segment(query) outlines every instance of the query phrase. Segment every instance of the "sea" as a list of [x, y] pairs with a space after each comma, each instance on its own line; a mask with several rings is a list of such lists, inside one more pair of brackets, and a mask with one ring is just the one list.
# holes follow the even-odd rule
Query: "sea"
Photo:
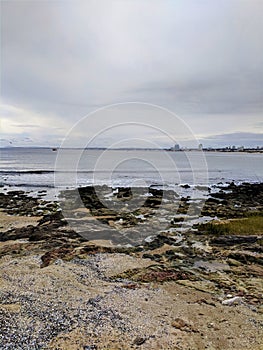
[[263, 181], [263, 153], [230, 152], [176, 151], [128, 149], [123, 150], [109, 149], [61, 149], [39, 148], [13, 148], [4, 148], [0, 149], [1, 157], [1, 189], [4, 191], [17, 188], [33, 192], [49, 189], [49, 193], [66, 188], [73, 188], [91, 185], [107, 185], [113, 187], [147, 187], [151, 186], [174, 189], [180, 186], [191, 187], [225, 185], [232, 182], [239, 183], [247, 182], [254, 183]]

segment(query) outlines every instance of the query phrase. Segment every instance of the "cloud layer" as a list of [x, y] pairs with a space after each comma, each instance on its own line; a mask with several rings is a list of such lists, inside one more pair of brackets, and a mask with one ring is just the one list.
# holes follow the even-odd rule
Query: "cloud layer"
[[180, 116], [194, 132], [198, 138], [210, 138], [212, 143], [218, 141], [210, 135], [226, 134], [226, 142], [232, 141], [227, 135], [245, 132], [262, 134], [263, 88], [263, 46], [262, 41], [263, 25], [262, 20], [263, 2], [259, 0], [245, 1], [241, 0], [205, 1], [140, 0], [40, 1], [14, 1], [1, 1], [2, 13], [1, 41], [2, 57], [2, 106], [0, 111], [2, 119], [4, 139], [14, 138], [19, 146], [25, 137], [32, 139], [32, 144], [42, 144], [46, 142], [58, 144], [69, 129], [86, 114], [108, 104], [133, 101], [146, 102], [164, 106]]

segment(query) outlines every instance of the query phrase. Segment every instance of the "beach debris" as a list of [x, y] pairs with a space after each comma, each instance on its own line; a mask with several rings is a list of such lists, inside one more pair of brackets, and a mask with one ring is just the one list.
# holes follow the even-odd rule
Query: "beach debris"
[[155, 237], [150, 235], [150, 236], [147, 237], [143, 240], [147, 243], [150, 243], [154, 241]]
[[226, 299], [222, 301], [222, 305], [231, 306], [236, 305], [240, 305], [242, 302], [242, 297], [236, 296], [229, 299]]

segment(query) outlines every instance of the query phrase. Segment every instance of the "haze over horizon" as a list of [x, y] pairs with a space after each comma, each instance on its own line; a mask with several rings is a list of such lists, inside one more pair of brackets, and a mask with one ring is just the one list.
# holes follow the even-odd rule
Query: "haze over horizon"
[[[263, 146], [263, 24], [262, 19], [263, 1], [225, 0], [219, 1], [197, 0], [176, 1], [170, 0], [151, 0], [27, 1], [1, 1], [1, 99], [0, 106], [1, 128], [1, 146], [59, 146], [72, 127], [90, 112], [88, 127], [77, 132], [72, 140], [72, 146], [78, 145], [78, 141], [93, 137], [106, 119], [111, 120], [109, 114], [93, 112], [108, 105], [129, 102], [143, 103], [138, 120], [143, 124], [151, 111], [145, 109], [146, 104], [160, 106], [177, 115], [189, 128], [196, 139], [206, 147], [230, 146]], [[173, 143], [169, 137], [160, 136], [156, 130], [147, 130], [142, 126], [132, 129], [128, 124], [121, 130], [122, 138], [138, 137], [163, 147], [171, 147]], [[106, 147], [120, 141], [120, 130], [113, 128], [94, 141], [91, 146]], [[113, 118], [116, 123], [127, 123], [133, 121], [135, 110], [127, 108]], [[161, 120], [168, 129], [167, 120], [160, 108], [153, 118], [153, 124], [161, 128]], [[182, 134], [181, 146], [192, 146], [191, 136]], [[178, 137], [171, 132], [171, 136]]]

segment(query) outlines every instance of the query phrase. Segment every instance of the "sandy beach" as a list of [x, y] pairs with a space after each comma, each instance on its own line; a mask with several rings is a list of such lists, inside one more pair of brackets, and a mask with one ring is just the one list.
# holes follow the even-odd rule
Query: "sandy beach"
[[[220, 191], [209, 199], [203, 209], [203, 216], [216, 211], [221, 220], [199, 225], [179, 235], [175, 228], [179, 228], [179, 220], [172, 221], [173, 230], [162, 232], [151, 239], [146, 239], [143, 244], [131, 246], [116, 244], [110, 239], [87, 240], [75, 232], [65, 221], [57, 204], [38, 198], [33, 198], [21, 191], [10, 191], [1, 195], [1, 233], [0, 254], [1, 276], [0, 290], [1, 334], [1, 349], [178, 349], [215, 349], [262, 350], [262, 278], [263, 274], [262, 261], [262, 185], [245, 184], [240, 186], [230, 185], [227, 191]], [[96, 212], [97, 216], [111, 227], [119, 225], [120, 216], [108, 215], [91, 198], [86, 206]], [[152, 210], [157, 206], [159, 193], [155, 193], [147, 209]], [[123, 214], [123, 226], [127, 228], [134, 221]], [[257, 225], [248, 230], [246, 225], [256, 218]], [[93, 226], [92, 220], [86, 220], [87, 231]], [[86, 200], [91, 191], [88, 187], [85, 192]], [[80, 210], [75, 207], [74, 212], [79, 214]], [[239, 227], [235, 234], [231, 231]], [[237, 211], [236, 202], [240, 205]]]

